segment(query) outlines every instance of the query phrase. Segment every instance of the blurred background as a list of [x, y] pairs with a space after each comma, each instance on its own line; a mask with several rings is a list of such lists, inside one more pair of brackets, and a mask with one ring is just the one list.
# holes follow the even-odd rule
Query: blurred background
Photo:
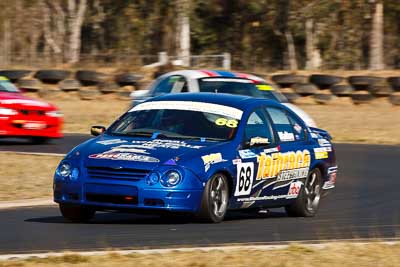
[[163, 59], [166, 55], [177, 65], [196, 67], [209, 67], [253, 71], [265, 70], [334, 69], [356, 70], [363, 69], [395, 69], [400, 67], [400, 6], [398, 0], [224, 0], [75, 0], [1, 0], [0, 5], [0, 68], [23, 66], [42, 68], [46, 67], [75, 66], [142, 66], [159, 61], [160, 53]]

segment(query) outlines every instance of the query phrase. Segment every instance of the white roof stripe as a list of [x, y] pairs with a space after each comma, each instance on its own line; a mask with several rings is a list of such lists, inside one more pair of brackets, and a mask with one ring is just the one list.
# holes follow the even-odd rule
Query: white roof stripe
[[243, 114], [243, 111], [239, 109], [223, 105], [217, 104], [200, 102], [188, 101], [151, 101], [149, 102], [141, 103], [131, 109], [129, 112], [143, 110], [169, 109], [172, 110], [182, 110], [193, 111], [204, 112], [230, 117], [235, 119], [240, 120]]

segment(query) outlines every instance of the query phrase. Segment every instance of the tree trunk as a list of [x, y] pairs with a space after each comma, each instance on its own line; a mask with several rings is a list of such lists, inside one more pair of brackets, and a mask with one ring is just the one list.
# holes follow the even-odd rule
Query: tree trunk
[[87, 6], [87, 0], [68, 0], [67, 11], [67, 22], [68, 32], [67, 39], [66, 58], [66, 62], [72, 64], [78, 62], [80, 57], [81, 39], [81, 28], [83, 23], [86, 10]]
[[378, 0], [375, 4], [374, 9], [372, 21], [372, 28], [370, 42], [370, 57], [369, 68], [372, 70], [380, 70], [384, 69], [383, 52], [383, 20], [384, 16], [383, 7], [383, 2]]
[[298, 70], [298, 67], [296, 57], [296, 52], [293, 37], [291, 32], [290, 31], [286, 31], [285, 34], [285, 36], [287, 44], [288, 54], [288, 58], [290, 69], [290, 70], [294, 71]]
[[318, 50], [315, 46], [316, 40], [316, 34], [314, 28], [314, 23], [313, 19], [308, 19], [307, 18], [305, 28], [306, 26], [306, 69], [308, 70], [312, 70], [319, 69], [321, 64], [321, 58], [319, 48]]
[[178, 58], [182, 61], [182, 65], [187, 67], [190, 66], [190, 31], [189, 8], [189, 0], [177, 0], [176, 2], [178, 15], [177, 22], [177, 36]]

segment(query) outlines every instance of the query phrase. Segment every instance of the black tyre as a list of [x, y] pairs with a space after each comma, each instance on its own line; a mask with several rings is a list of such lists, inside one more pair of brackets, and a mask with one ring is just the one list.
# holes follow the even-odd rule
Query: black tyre
[[316, 91], [318, 90], [316, 86], [310, 83], [297, 83], [293, 85], [293, 89], [294, 89], [296, 93], [302, 96], [308, 96], [313, 95], [318, 92]]
[[345, 84], [335, 84], [337, 85], [333, 85], [330, 89], [331, 93], [339, 97], [347, 97], [351, 95], [354, 90], [351, 85]]
[[39, 92], [39, 96], [42, 98], [49, 99], [55, 99], [59, 98], [62, 92], [60, 89], [56, 88], [45, 88], [47, 89], [43, 89]]
[[51, 139], [44, 137], [31, 137], [30, 140], [33, 145], [40, 145], [49, 143]]
[[40, 80], [44, 83], [52, 84], [56, 84], [61, 81], [65, 79], [70, 75], [70, 71], [62, 70], [40, 70], [35, 73], [34, 77]]
[[298, 94], [294, 92], [282, 92], [283, 95], [287, 98], [290, 103], [295, 103], [296, 101], [297, 100], [302, 97]]
[[90, 71], [82, 70], [81, 71], [77, 71], [75, 76], [77, 80], [78, 80], [85, 86], [90, 86], [100, 84], [98, 83], [103, 82], [106, 77], [106, 75], [105, 74], [94, 71]]
[[384, 78], [369, 76], [351, 76], [348, 78], [348, 82], [353, 86], [354, 90], [361, 91], [368, 90], [369, 87], [374, 85], [377, 84], [383, 83], [385, 81]]
[[393, 91], [390, 87], [390, 86], [383, 84], [382, 85], [378, 84], [379, 85], [375, 85], [369, 86], [369, 90], [368, 88], [369, 93], [375, 97], [386, 97], [391, 95]]
[[358, 91], [360, 92], [354, 92], [351, 96], [352, 102], [357, 105], [360, 104], [367, 104], [371, 102], [374, 98], [375, 97], [368, 92], [362, 91]]
[[132, 73], [122, 73], [124, 74], [117, 75], [115, 78], [115, 82], [119, 84], [121, 86], [128, 86], [126, 85], [136, 86], [137, 82], [143, 78], [143, 76], [138, 74]]
[[103, 82], [105, 83], [100, 83], [98, 86], [98, 88], [101, 93], [106, 94], [118, 92], [120, 91], [120, 88], [118, 84], [111, 82]]
[[81, 85], [79, 81], [72, 79], [66, 79], [68, 80], [64, 80], [59, 83], [59, 88], [63, 91], [78, 91], [80, 89]]
[[17, 82], [20, 79], [29, 75], [32, 72], [29, 70], [3, 70], [1, 71], [0, 72], [0, 76], [4, 76], [6, 77], [13, 82]]
[[394, 92], [396, 93], [392, 93], [389, 98], [389, 100], [391, 104], [399, 106], [400, 104], [400, 92]]
[[400, 92], [400, 76], [396, 76], [398, 77], [391, 77], [387, 78], [388, 83], [389, 83], [394, 91], [399, 92]]
[[35, 92], [40, 91], [43, 87], [43, 85], [39, 80], [35, 79], [20, 79], [18, 82], [18, 86], [19, 88], [28, 92]]
[[284, 88], [289, 87], [290, 87], [294, 84], [299, 83], [307, 83], [307, 77], [302, 75], [286, 74], [279, 74], [271, 76], [271, 79], [280, 86]]
[[320, 90], [328, 89], [333, 85], [339, 83], [343, 80], [343, 78], [338, 76], [328, 75], [319, 74], [315, 74], [310, 76], [310, 82], [316, 85]]
[[88, 207], [77, 205], [64, 204], [60, 204], [59, 207], [61, 213], [64, 218], [73, 222], [87, 222], [93, 218], [95, 214], [95, 210]]
[[210, 222], [217, 223], [221, 222], [224, 218], [227, 210], [228, 205], [229, 193], [229, 187], [227, 179], [223, 174], [216, 174], [211, 178], [210, 178], [205, 187], [202, 198], [201, 205], [200, 209], [197, 215], [200, 220], [206, 222]]
[[322, 93], [318, 93], [314, 95], [313, 96], [313, 97], [316, 103], [321, 104], [326, 104], [333, 100], [334, 98], [334, 96], [332, 94], [328, 93], [324, 94]]
[[287, 211], [288, 216], [295, 217], [311, 217], [315, 216], [318, 210], [322, 191], [322, 181], [323, 183], [322, 176], [320, 170], [316, 168], [311, 171], [310, 172], [305, 182], [305, 184], [301, 189], [299, 194], [296, 200], [292, 204], [285, 207], [286, 213]]

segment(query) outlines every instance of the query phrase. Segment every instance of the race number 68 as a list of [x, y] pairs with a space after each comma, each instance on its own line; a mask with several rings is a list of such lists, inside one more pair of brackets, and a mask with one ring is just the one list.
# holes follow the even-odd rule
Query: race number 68
[[234, 196], [238, 196], [249, 195], [251, 192], [253, 180], [254, 167], [254, 163], [250, 162], [248, 163], [242, 163], [237, 165], [237, 174], [236, 189], [234, 195]]

